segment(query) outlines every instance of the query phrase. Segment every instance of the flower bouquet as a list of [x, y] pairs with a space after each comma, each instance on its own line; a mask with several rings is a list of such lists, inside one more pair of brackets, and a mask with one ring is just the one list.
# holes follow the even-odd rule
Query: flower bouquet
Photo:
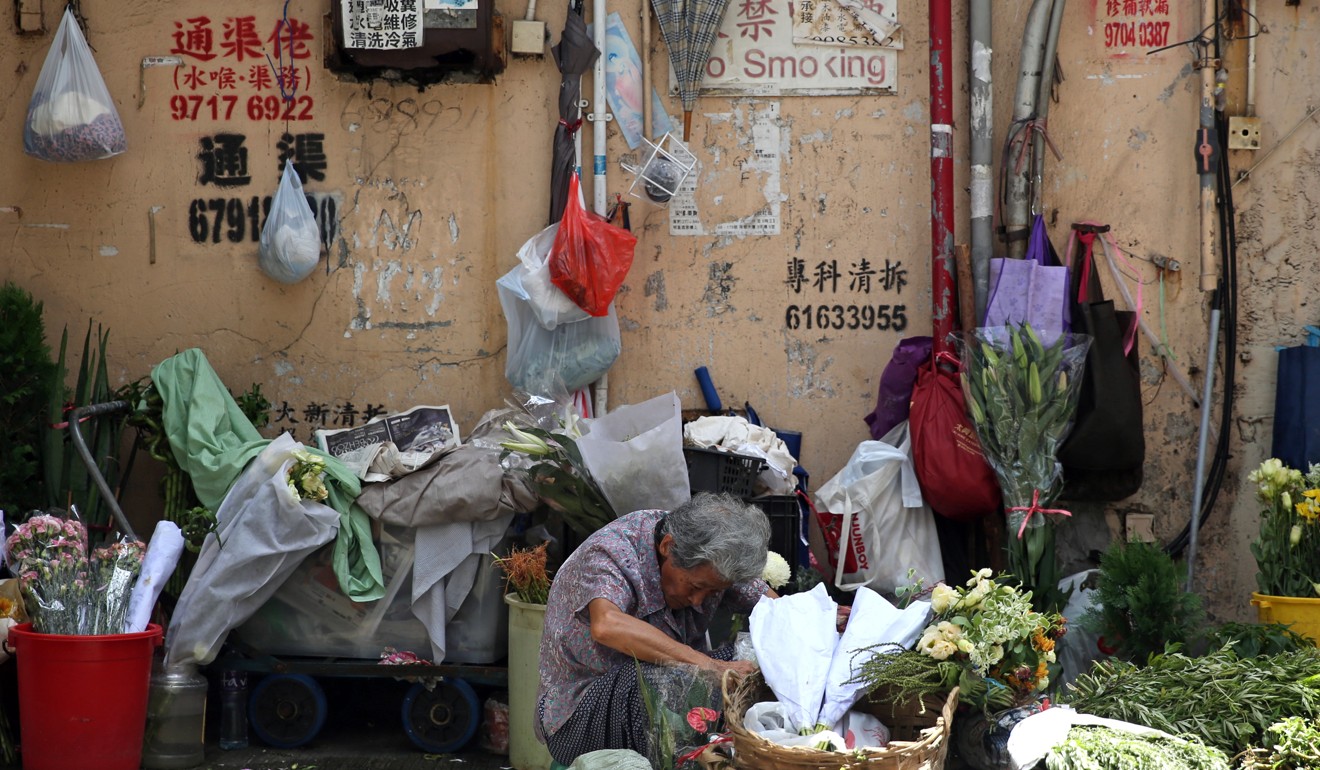
[[1311, 465], [1307, 473], [1284, 466], [1280, 460], [1271, 458], [1250, 474], [1249, 480], [1258, 485], [1257, 496], [1264, 505], [1260, 518], [1259, 536], [1250, 548], [1257, 563], [1257, 586], [1261, 594], [1286, 597], [1320, 598], [1320, 508], [1320, 465]]
[[520, 428], [511, 421], [506, 421], [503, 428], [512, 440], [500, 442], [502, 462], [514, 454], [523, 455], [531, 464], [525, 470], [531, 488], [547, 506], [561, 515], [566, 525], [584, 538], [616, 518], [615, 512], [588, 470], [576, 442], [580, 436], [572, 423], [559, 432], [537, 427]]
[[19, 578], [28, 613], [32, 618], [33, 630], [39, 633], [75, 635], [123, 634], [129, 602], [145, 554], [145, 545], [138, 541], [122, 541], [97, 548], [88, 554], [86, 529], [80, 522], [47, 515], [36, 515], [19, 526], [6, 542], [9, 562]]
[[1059, 613], [1033, 611], [1031, 593], [992, 579], [990, 569], [981, 569], [964, 586], [935, 585], [931, 598], [933, 617], [917, 644], [917, 651], [937, 661], [954, 661], [961, 668], [959, 682], [963, 701], [986, 710], [1009, 708], [1029, 702], [1048, 687], [1056, 662], [1055, 641], [1065, 634], [1066, 622]]
[[985, 456], [999, 480], [1008, 517], [1008, 545], [1009, 569], [1034, 595], [1037, 609], [1056, 609], [1065, 601], [1057, 586], [1053, 523], [1046, 515], [1069, 516], [1069, 511], [1049, 508], [1062, 486], [1062, 470], [1056, 458], [1057, 450], [1070, 429], [1079, 394], [1079, 384], [1091, 338], [1084, 335], [1064, 335], [1047, 347], [1028, 323], [1019, 326], [980, 328], [959, 338], [963, 368], [961, 381], [966, 403]]
[[1032, 703], [1048, 686], [1057, 667], [1055, 644], [1066, 631], [1066, 620], [1057, 613], [1033, 611], [1031, 594], [1007, 582], [993, 579], [990, 569], [981, 569], [963, 586], [935, 585], [930, 598], [933, 616], [912, 650], [890, 645], [867, 649], [874, 654], [859, 665], [853, 680], [866, 684], [869, 692], [885, 687], [901, 702], [947, 692], [958, 686], [960, 701], [986, 714]]

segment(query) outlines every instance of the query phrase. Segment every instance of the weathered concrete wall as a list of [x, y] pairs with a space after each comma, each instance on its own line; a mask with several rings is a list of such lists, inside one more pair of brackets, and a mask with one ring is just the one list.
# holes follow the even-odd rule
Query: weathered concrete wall
[[[274, 28], [279, 4], [84, 0], [91, 42], [128, 133], [130, 151], [111, 160], [68, 166], [33, 161], [20, 149], [25, 110], [51, 36], [19, 36], [8, 22], [0, 32], [0, 137], [0, 278], [16, 281], [45, 301], [51, 335], [94, 319], [110, 327], [113, 380], [135, 380], [177, 350], [200, 345], [231, 389], [258, 382], [281, 410], [275, 424], [307, 440], [309, 422], [422, 403], [450, 403], [464, 429], [504, 398], [505, 326], [492, 282], [512, 265], [519, 245], [544, 225], [558, 74], [550, 59], [514, 59], [494, 84], [413, 86], [341, 83], [321, 66], [323, 0], [293, 0], [288, 15], [312, 22], [308, 58], [295, 60], [304, 82], [297, 120], [267, 114], [253, 83], [243, 80], [231, 115], [215, 82], [188, 87], [188, 66], [141, 69], [142, 57], [168, 53], [194, 17], [209, 16], [220, 52], [225, 19], [250, 14], [263, 39]], [[618, 302], [625, 351], [609, 376], [611, 405], [634, 402], [673, 388], [689, 408], [702, 405], [690, 370], [709, 365], [728, 404], [750, 401], [769, 423], [805, 432], [803, 461], [818, 486], [837, 470], [862, 437], [879, 373], [899, 337], [930, 332], [926, 5], [904, 1], [898, 11], [907, 28], [895, 96], [702, 98], [691, 144], [701, 163], [697, 204], [706, 229], [779, 206], [779, 236], [670, 236], [666, 211], [634, 206], [637, 259]], [[1044, 206], [1060, 250], [1072, 220], [1112, 222], [1143, 284], [1146, 320], [1161, 330], [1198, 388], [1205, 357], [1206, 298], [1197, 287], [1197, 183], [1190, 164], [1198, 100], [1197, 74], [1186, 46], [1147, 57], [1134, 45], [1125, 59], [1105, 41], [1106, 3], [1078, 0], [1068, 6], [1058, 57], [1066, 77], [1050, 115], [1050, 133], [1063, 158], [1048, 161]], [[1255, 572], [1246, 547], [1256, 524], [1244, 472], [1269, 452], [1274, 344], [1295, 339], [1304, 321], [1317, 241], [1308, 202], [1320, 192], [1320, 136], [1311, 122], [1285, 137], [1307, 110], [1306, 89], [1320, 74], [1304, 46], [1314, 37], [1317, 8], [1263, 4], [1258, 106], [1270, 155], [1234, 152], [1235, 167], [1266, 163], [1239, 190], [1243, 316], [1230, 483], [1204, 536], [1199, 584], [1220, 616], [1242, 615]], [[295, 286], [276, 285], [257, 270], [250, 201], [274, 193], [285, 131], [302, 161], [316, 167], [308, 191], [336, 194], [338, 229], [326, 269]], [[1152, 512], [1162, 539], [1182, 528], [1191, 505], [1197, 413], [1143, 342], [1149, 464], [1144, 490], [1109, 513]], [[995, 2], [996, 139], [1006, 135], [1027, 0]], [[788, 307], [902, 304], [908, 324], [899, 330], [787, 328]], [[955, 4], [957, 241], [967, 232], [966, 7]], [[242, 135], [251, 183], [219, 187], [235, 170], [205, 166], [220, 133]], [[1080, 506], [1074, 525], [1078, 548], [1102, 548], [1108, 535], [1104, 510]], [[1167, 42], [1190, 38], [1200, 26], [1192, 8], [1176, 11]], [[610, 193], [626, 189], [617, 161], [628, 148], [611, 128]], [[867, 294], [847, 274], [864, 259], [880, 271]], [[838, 290], [810, 282], [819, 264], [838, 264]], [[637, 1], [612, 4], [638, 40]], [[1177, 258], [1184, 269], [1160, 279], [1148, 257]], [[244, 77], [262, 58], [221, 57], [201, 69], [228, 62]], [[564, 9], [553, 4], [538, 12], [557, 37]], [[666, 48], [655, 32], [653, 72], [663, 84]], [[222, 99], [184, 108], [170, 98], [195, 93]], [[810, 274], [802, 286], [787, 281], [796, 258]], [[509, 19], [522, 15], [523, 5], [503, 0], [496, 5]], [[58, 22], [57, 4], [45, 0], [49, 27]], [[1243, 72], [1233, 70], [1229, 90], [1241, 89]], [[155, 209], [154, 259], [148, 218]]]

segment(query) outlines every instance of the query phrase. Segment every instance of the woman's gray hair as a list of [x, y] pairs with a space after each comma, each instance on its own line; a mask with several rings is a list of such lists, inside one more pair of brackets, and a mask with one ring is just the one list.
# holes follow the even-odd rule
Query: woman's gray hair
[[671, 511], [663, 520], [661, 535], [668, 533], [674, 539], [670, 557], [678, 568], [690, 570], [709, 563], [727, 582], [738, 583], [761, 577], [764, 571], [770, 535], [770, 524], [762, 510], [728, 494], [715, 494], [703, 492]]

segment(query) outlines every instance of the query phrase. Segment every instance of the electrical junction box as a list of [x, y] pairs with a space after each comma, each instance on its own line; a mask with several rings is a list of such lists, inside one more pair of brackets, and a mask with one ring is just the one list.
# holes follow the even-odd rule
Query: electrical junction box
[[511, 49], [514, 54], [540, 56], [544, 54], [546, 38], [546, 28], [544, 22], [533, 20], [514, 20], [512, 27], [512, 42]]
[[[379, 9], [393, 10], [398, 4], [375, 0], [330, 0], [330, 11], [324, 16], [325, 66], [342, 80], [362, 82], [378, 79], [408, 82], [422, 87], [439, 82], [492, 82], [507, 66], [506, 33], [503, 16], [495, 11], [495, 0], [413, 0], [422, 10], [420, 46], [394, 49], [354, 47], [357, 41], [345, 39], [344, 17], [351, 3], [353, 13], [366, 15], [368, 19], [381, 19]], [[390, 35], [387, 29], [375, 33]]]
[[1251, 150], [1256, 150], [1260, 149], [1261, 129], [1261, 119], [1257, 117], [1229, 117], [1228, 149]]

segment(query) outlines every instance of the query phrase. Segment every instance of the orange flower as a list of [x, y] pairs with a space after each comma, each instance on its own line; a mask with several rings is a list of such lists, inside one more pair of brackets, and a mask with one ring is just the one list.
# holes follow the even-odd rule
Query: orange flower
[[1055, 641], [1047, 637], [1038, 630], [1033, 636], [1032, 641], [1033, 647], [1040, 652], [1048, 652], [1053, 650], [1055, 646]]
[[10, 618], [15, 617], [16, 603], [9, 599], [0, 597], [0, 617], [5, 618]]

